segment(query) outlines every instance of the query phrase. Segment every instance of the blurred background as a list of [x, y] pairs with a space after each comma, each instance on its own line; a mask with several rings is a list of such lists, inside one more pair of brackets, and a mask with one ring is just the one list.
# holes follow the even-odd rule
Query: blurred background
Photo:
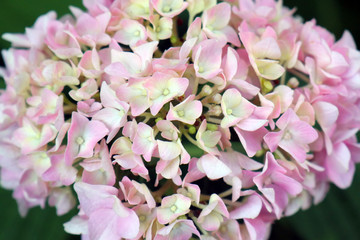
[[[273, 228], [270, 239], [315, 240], [355, 240], [360, 239], [360, 169], [358, 166], [352, 186], [345, 191], [332, 186], [329, 193], [323, 202], [305, 211], [301, 211], [294, 215], [276, 222]], [[76, 210], [64, 216], [57, 217], [54, 208], [43, 209], [37, 208], [31, 209], [25, 218], [21, 218], [18, 212], [16, 203], [9, 191], [0, 188], [0, 240], [62, 240], [81, 239], [77, 236], [72, 236], [65, 233], [62, 224], [67, 221], [75, 214]], [[359, 48], [360, 45], [360, 17], [358, 4], [354, 1], [346, 0], [283, 0], [285, 6], [297, 8], [296, 14], [301, 16], [305, 20], [317, 19], [317, 24], [324, 27], [334, 34], [338, 40], [346, 28], [351, 32]], [[81, 6], [81, 0], [63, 0], [59, 1], [37, 0], [0, 0], [0, 35], [6, 32], [21, 33], [28, 27], [32, 26], [38, 16], [54, 9], [60, 17], [69, 12], [68, 5]], [[11, 46], [1, 38], [0, 43], [0, 50]], [[0, 56], [0, 65], [4, 64]]]

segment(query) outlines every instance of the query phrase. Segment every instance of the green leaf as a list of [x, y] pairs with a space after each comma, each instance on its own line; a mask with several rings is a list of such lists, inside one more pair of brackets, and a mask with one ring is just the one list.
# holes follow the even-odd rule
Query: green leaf
[[283, 238], [280, 233], [283, 231], [289, 231], [300, 239], [309, 240], [354, 240], [359, 239], [360, 233], [360, 210], [359, 206], [360, 202], [360, 196], [359, 192], [360, 186], [360, 166], [358, 166], [355, 175], [354, 180], [350, 188], [343, 190], [332, 185], [324, 201], [315, 206], [311, 206], [309, 210], [301, 211], [290, 217], [284, 218], [275, 223], [271, 239], [289, 239], [288, 237]]
[[77, 213], [76, 209], [63, 216], [57, 216], [56, 213], [55, 208], [47, 206], [46, 209], [41, 209], [37, 207], [30, 210], [25, 218], [22, 218], [19, 214], [16, 201], [11, 196], [11, 192], [0, 188], [0, 203], [1, 209], [0, 232], [0, 240], [7, 240], [19, 239], [24, 240], [61, 240], [80, 239], [80, 236], [72, 236], [64, 232], [63, 223], [68, 221]]

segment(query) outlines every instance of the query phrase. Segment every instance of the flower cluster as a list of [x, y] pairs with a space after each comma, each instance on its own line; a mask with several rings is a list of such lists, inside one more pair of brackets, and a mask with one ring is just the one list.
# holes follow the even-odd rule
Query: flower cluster
[[64, 225], [67, 232], [82, 235], [83, 239], [205, 239], [266, 239], [275, 220], [290, 215], [324, 199], [330, 182], [344, 189], [352, 183], [355, 162], [360, 161], [360, 146], [355, 138], [360, 126], [360, 55], [349, 32], [345, 32], [340, 40], [335, 41], [334, 36], [313, 21], [305, 22], [293, 16], [294, 11], [282, 6], [282, 1], [266, 0], [231, 0], [219, 2], [213, 0], [83, 0], [86, 11], [71, 6], [71, 14], [57, 20], [54, 11], [42, 16], [23, 34], [6, 34], [2, 36], [14, 46], [2, 52], [6, 67], [0, 70], [7, 86], [0, 94], [0, 151], [1, 183], [4, 188], [13, 189], [22, 216], [33, 206], [55, 206], [59, 215], [66, 213], [78, 203], [79, 213]]

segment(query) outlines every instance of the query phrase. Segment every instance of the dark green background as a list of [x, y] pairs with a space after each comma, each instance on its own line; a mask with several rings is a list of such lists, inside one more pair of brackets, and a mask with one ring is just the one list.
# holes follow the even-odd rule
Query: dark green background
[[[293, 216], [276, 222], [273, 228], [271, 239], [316, 240], [353, 240], [360, 239], [360, 171], [358, 167], [353, 184], [348, 190], [342, 190], [332, 187], [324, 202], [306, 211], [302, 211]], [[54, 208], [48, 208], [44, 210], [37, 208], [31, 210], [26, 218], [21, 218], [18, 213], [16, 203], [11, 196], [11, 192], [0, 189], [0, 240], [49, 240], [80, 239], [77, 237], [64, 234], [62, 223], [68, 221], [74, 213], [61, 217], [56, 217]], [[297, 14], [301, 15], [306, 21], [316, 17], [318, 24], [325, 27], [339, 38], [345, 28], [353, 34], [358, 46], [360, 46], [360, 8], [356, 6], [355, 1], [325, 0], [284, 0], [284, 4], [288, 6], [297, 6]], [[53, 1], [45, 0], [0, 0], [0, 35], [6, 32], [24, 32], [25, 27], [32, 26], [37, 16], [56, 9], [59, 17], [68, 12], [68, 5], [81, 6], [81, 0], [57, 0]], [[0, 49], [8, 48], [9, 44], [0, 39]]]

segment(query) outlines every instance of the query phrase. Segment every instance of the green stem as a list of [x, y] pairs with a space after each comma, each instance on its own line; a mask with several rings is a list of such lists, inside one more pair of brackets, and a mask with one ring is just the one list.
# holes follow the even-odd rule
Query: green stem
[[281, 75], [280, 85], [285, 85], [286, 74], [286, 70], [282, 76]]
[[203, 235], [208, 235], [208, 232], [204, 229], [202, 227], [198, 222], [197, 218], [191, 213], [193, 212], [189, 212], [189, 214], [188, 214], [190, 218], [191, 218], [197, 227], [201, 232]]
[[310, 79], [305, 75], [293, 69], [288, 69], [288, 71], [299, 78], [308, 83], [310, 82]]
[[232, 194], [232, 188], [229, 189], [217, 195], [222, 198], [223, 198], [228, 196]]
[[206, 118], [207, 122], [211, 122], [217, 124], [221, 124], [221, 121], [223, 120], [219, 119], [210, 117], [208, 117]]
[[282, 160], [288, 161], [288, 158], [287, 160], [283, 154], [282, 154], [280, 150], [276, 149], [274, 153], [278, 155]]
[[194, 87], [192, 92], [195, 96], [197, 93], [199, 81], [199, 78], [197, 77], [196, 76], [195, 81]]
[[190, 135], [189, 135], [187, 131], [183, 128], [182, 130], [182, 134], [193, 144], [196, 146], [198, 146], [197, 140], [196, 142]]

